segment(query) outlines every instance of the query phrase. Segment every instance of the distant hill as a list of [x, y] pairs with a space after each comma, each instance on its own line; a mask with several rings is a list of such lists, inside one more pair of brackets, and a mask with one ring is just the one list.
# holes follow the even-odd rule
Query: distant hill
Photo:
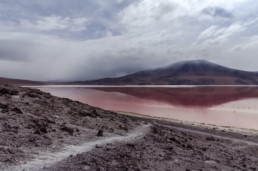
[[33, 81], [27, 80], [15, 79], [7, 78], [0, 77], [0, 84], [4, 84], [19, 85], [41, 85], [45, 83], [42, 82]]
[[192, 60], [188, 61], [178, 62], [174, 64], [167, 67], [150, 70], [141, 71], [136, 73], [116, 78], [106, 78], [97, 80], [89, 81], [73, 82], [76, 84], [105, 85], [258, 85], [258, 72], [251, 72], [243, 71], [226, 67], [213, 63], [203, 60]]

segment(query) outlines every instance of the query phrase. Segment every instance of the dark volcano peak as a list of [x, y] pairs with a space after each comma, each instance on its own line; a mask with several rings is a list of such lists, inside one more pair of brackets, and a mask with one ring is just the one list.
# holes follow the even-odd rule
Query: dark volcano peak
[[206, 60], [201, 59], [197, 60], [193, 60], [183, 61], [177, 62], [169, 66], [174, 66], [175, 68], [175, 66], [190, 65], [218, 65], [216, 64], [208, 61]]
[[190, 61], [185, 61], [177, 62], [167, 67], [168, 68], [176, 70], [183, 68], [188, 69], [186, 68], [191, 68], [199, 70], [200, 69], [205, 69], [217, 67], [222, 68], [227, 68], [220, 65], [204, 60], [188, 60]]

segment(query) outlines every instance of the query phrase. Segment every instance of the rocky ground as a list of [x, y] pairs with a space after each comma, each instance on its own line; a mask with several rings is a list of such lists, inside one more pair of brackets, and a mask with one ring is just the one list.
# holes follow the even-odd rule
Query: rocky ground
[[150, 119], [146, 119], [123, 115], [93, 107], [88, 105], [62, 98], [54, 97], [47, 93], [34, 89], [13, 87], [6, 85], [0, 85], [0, 170], [46, 170], [50, 171], [65, 170], [87, 170], [91, 171], [98, 170], [122, 171], [131, 170], [210, 170], [258, 170], [258, 134], [243, 134], [231, 132], [204, 127], [200, 127]]
[[236, 170], [258, 170], [258, 142], [257, 136], [240, 135], [238, 134], [201, 128], [193, 128], [190, 126], [184, 126], [175, 124], [158, 122], [159, 123], [153, 123], [149, 132], [145, 134], [142, 138], [128, 142], [120, 142], [112, 143], [101, 146], [96, 146], [96, 148], [89, 152], [82, 153], [68, 158], [50, 167], [43, 169], [47, 171], [66, 170], [96, 170], [103, 171], [107, 170], [112, 171], [138, 171], [142, 170], [149, 171], [158, 171], [156, 170], [166, 171], [179, 170], [177, 171], [204, 170], [227, 170], [231, 171]]
[[5, 85], [1, 85], [0, 88], [0, 170], [15, 165], [31, 160], [40, 151], [44, 151], [46, 148], [51, 151], [56, 151], [62, 147], [62, 146], [72, 144], [72, 145], [79, 144], [85, 140], [90, 140], [105, 135], [114, 134], [123, 135], [133, 128], [140, 124], [141, 121], [137, 121], [133, 118], [122, 116], [115, 113], [107, 111], [67, 99], [54, 97], [47, 93], [34, 89], [13, 87]]

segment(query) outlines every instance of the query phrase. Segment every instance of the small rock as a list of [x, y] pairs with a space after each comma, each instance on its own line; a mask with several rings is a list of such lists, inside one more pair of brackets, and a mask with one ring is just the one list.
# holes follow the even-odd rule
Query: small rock
[[64, 125], [62, 125], [61, 128], [61, 130], [67, 132], [72, 135], [74, 132], [74, 130], [73, 129], [68, 127]]
[[103, 130], [99, 130], [97, 134], [97, 136], [100, 136], [98, 137], [103, 136]]
[[207, 137], [206, 140], [209, 141], [215, 141], [215, 138], [213, 137]]
[[152, 130], [153, 133], [156, 134], [158, 133], [158, 129], [155, 127], [153, 127]]
[[47, 133], [47, 132], [46, 128], [42, 127], [41, 126], [40, 131], [43, 133]]
[[103, 147], [97, 144], [95, 147], [97, 148], [101, 148]]
[[202, 148], [201, 149], [205, 152], [206, 152], [208, 148], [204, 147]]
[[85, 112], [81, 111], [83, 112], [79, 112], [78, 114], [83, 117], [97, 118], [97, 115], [95, 113], [91, 113]]
[[126, 146], [133, 148], [135, 148], [135, 145], [130, 143], [127, 143]]
[[16, 107], [10, 110], [18, 114], [22, 114], [24, 113], [20, 110], [22, 109], [20, 109]]
[[7, 105], [0, 103], [0, 109], [8, 109], [8, 105]]
[[189, 144], [187, 144], [187, 148], [189, 149], [193, 149], [193, 146]]
[[37, 130], [33, 133], [36, 134], [40, 135], [42, 133], [38, 130]]
[[0, 110], [1, 108], [3, 113], [7, 113], [9, 109], [9, 106], [4, 104], [0, 103]]
[[14, 90], [7, 89], [5, 88], [1, 88], [0, 91], [0, 95], [18, 95], [18, 91]]

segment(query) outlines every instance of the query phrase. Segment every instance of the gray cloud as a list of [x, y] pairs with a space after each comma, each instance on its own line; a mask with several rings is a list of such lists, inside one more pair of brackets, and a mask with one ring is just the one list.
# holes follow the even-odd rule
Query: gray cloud
[[39, 80], [79, 80], [96, 79], [106, 77], [120, 76], [141, 70], [163, 66], [182, 60], [195, 59], [205, 59], [232, 67], [249, 70], [258, 70], [256, 64], [258, 60], [256, 55], [258, 52], [257, 48], [258, 4], [255, 0], [245, 0], [229, 1], [219, 0], [215, 1], [199, 0], [161, 0], [157, 1], [147, 0], [119, 0], [115, 1], [111, 0], [104, 1], [78, 0], [74, 1], [66, 0], [48, 0], [44, 1], [38, 0], [33, 1], [27, 0], [12, 1], [2, 0], [0, 4], [0, 70], [1, 76]]
[[33, 52], [32, 54], [33, 48], [37, 47], [37, 45], [33, 42], [32, 42], [25, 40], [15, 40], [1, 39], [0, 42], [0, 60], [15, 61], [24, 62], [28, 62], [33, 60]]
[[224, 9], [219, 7], [209, 7], [204, 9], [201, 11], [205, 14], [215, 17], [221, 17], [228, 18], [232, 17], [232, 14]]
[[21, 27], [26, 28], [24, 29], [43, 31], [61, 30], [65, 30], [75, 32], [83, 31], [87, 29], [86, 24], [86, 23], [90, 20], [84, 17], [79, 18], [75, 18], [65, 17], [65, 18], [58, 16], [52, 16], [54, 15], [47, 17], [43, 17], [39, 19], [34, 23], [29, 21], [25, 19], [22, 19], [20, 22]]

